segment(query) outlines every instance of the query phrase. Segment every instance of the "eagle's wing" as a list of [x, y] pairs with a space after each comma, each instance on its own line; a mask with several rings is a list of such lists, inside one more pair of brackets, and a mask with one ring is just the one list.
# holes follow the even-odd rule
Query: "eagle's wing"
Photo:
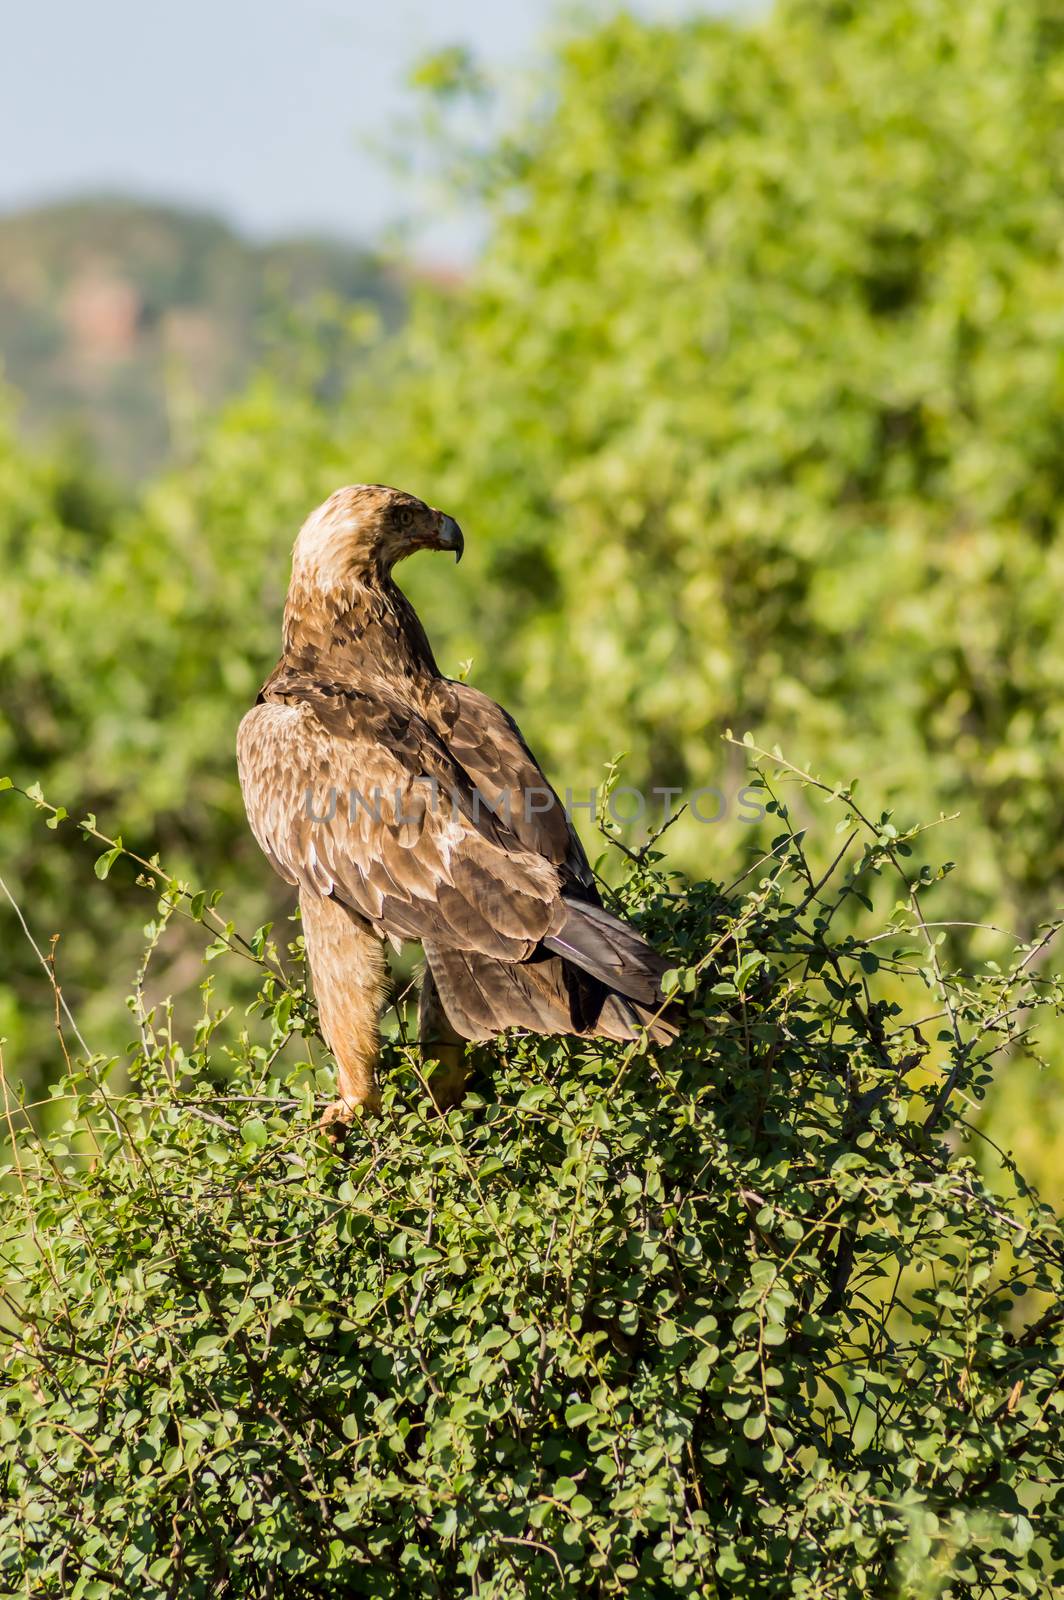
[[306, 680], [257, 705], [242, 721], [238, 736], [238, 764], [248, 817], [257, 840], [281, 876], [307, 890], [337, 898], [394, 939], [425, 939], [505, 961], [521, 961], [566, 922], [559, 873], [550, 861], [523, 846], [472, 793], [468, 778], [424, 719], [383, 692], [356, 693]]
[[427, 702], [425, 715], [457, 764], [461, 767], [484, 800], [500, 814], [521, 846], [543, 857], [559, 869], [566, 891], [598, 901], [594, 877], [582, 846], [563, 805], [510, 715], [481, 691], [455, 680], [437, 679]]

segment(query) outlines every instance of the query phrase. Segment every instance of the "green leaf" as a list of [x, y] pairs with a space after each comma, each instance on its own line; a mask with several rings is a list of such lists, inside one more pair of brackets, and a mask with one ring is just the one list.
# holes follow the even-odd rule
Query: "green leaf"
[[106, 879], [115, 861], [122, 855], [123, 851], [120, 844], [116, 844], [97, 858], [94, 867], [96, 877], [100, 879]]
[[596, 1419], [599, 1415], [598, 1408], [587, 1403], [581, 1402], [568, 1407], [565, 1414], [566, 1426], [573, 1428], [578, 1427], [586, 1422]]

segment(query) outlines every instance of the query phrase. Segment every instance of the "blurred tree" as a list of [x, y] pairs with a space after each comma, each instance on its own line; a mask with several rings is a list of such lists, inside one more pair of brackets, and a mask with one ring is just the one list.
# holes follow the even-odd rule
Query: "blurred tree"
[[[486, 257], [462, 303], [427, 303], [397, 351], [404, 368], [387, 405], [367, 406], [361, 446], [373, 468], [419, 480], [470, 522], [474, 612], [454, 628], [456, 653], [476, 648], [481, 677], [529, 710], [533, 734], [574, 779], [590, 778], [588, 753], [628, 749], [637, 777], [691, 784], [719, 776], [718, 730], [729, 722], [789, 741], [839, 779], [855, 770], [911, 806], [962, 810], [970, 893], [1027, 931], [1057, 897], [1064, 857], [1057, 802], [1064, 778], [1060, 507], [1064, 477], [1064, 186], [1061, 179], [1064, 31], [1047, 4], [886, 0], [860, 6], [802, 0], [753, 28], [703, 20], [657, 28], [625, 18], [563, 47], [547, 109], [483, 168], [497, 221]], [[712, 834], [688, 831], [686, 858], [711, 857]]]

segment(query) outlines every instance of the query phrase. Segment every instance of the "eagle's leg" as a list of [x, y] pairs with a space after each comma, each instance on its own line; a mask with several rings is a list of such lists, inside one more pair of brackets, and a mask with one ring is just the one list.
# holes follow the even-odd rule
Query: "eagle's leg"
[[453, 1028], [446, 1015], [431, 970], [426, 966], [421, 985], [418, 1016], [420, 1044], [426, 1064], [440, 1063], [429, 1079], [430, 1094], [436, 1107], [442, 1111], [459, 1103], [464, 1095], [468, 1077], [466, 1058], [466, 1041]]
[[382, 943], [366, 924], [333, 899], [304, 891], [300, 896], [303, 930], [322, 1031], [337, 1063], [340, 1098], [326, 1109], [321, 1126], [337, 1121], [350, 1121], [359, 1108], [375, 1112], [381, 1107], [375, 1072], [379, 1051], [379, 1017], [387, 980], [387, 968]]

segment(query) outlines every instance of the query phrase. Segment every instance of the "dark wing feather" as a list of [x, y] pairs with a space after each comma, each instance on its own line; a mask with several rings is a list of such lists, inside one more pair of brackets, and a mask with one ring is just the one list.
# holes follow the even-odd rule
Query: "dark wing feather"
[[442, 678], [434, 681], [425, 703], [425, 717], [488, 806], [499, 807], [519, 845], [544, 857], [559, 869], [565, 891], [598, 901], [597, 889], [586, 855], [563, 805], [509, 714], [482, 692], [466, 684]]

